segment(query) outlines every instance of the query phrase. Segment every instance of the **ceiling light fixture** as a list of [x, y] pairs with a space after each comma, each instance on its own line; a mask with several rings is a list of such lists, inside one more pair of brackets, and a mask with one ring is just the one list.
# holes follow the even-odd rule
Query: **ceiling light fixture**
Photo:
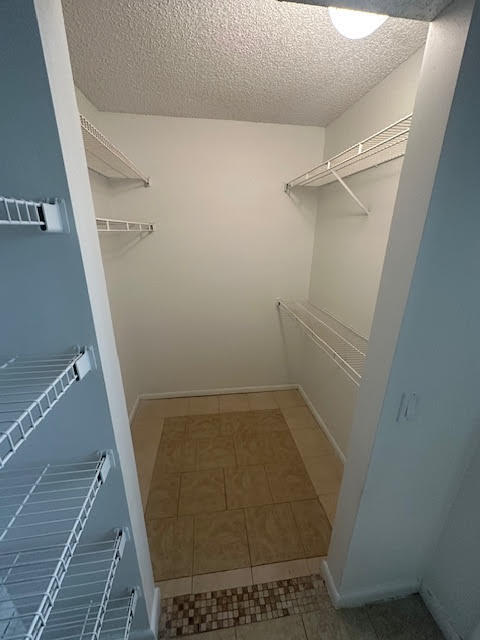
[[361, 39], [371, 34], [381, 26], [389, 16], [384, 15], [335, 7], [329, 7], [328, 9], [331, 20], [333, 24], [340, 34], [350, 39]]

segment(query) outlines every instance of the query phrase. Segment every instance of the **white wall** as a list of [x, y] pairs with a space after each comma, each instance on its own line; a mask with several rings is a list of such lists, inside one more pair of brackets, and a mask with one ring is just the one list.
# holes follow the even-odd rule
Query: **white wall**
[[[461, 0], [454, 3], [431, 25], [418, 91], [410, 139], [402, 173], [372, 330], [365, 375], [359, 394], [349, 450], [326, 571], [331, 592], [335, 593], [340, 603], [358, 603], [417, 590], [455, 491], [478, 423], [478, 347], [476, 319], [479, 315], [477, 289], [479, 265], [478, 170], [476, 143], [478, 136], [478, 98], [475, 53], [480, 35], [478, 15], [469, 36], [471, 40], [462, 61], [473, 2]], [[409, 422], [396, 422], [402, 393], [417, 392], [419, 399], [417, 419]]]
[[131, 408], [138, 393], [159, 393], [286, 384], [290, 382], [274, 303], [277, 296], [299, 298], [307, 296], [312, 254], [315, 217], [314, 197], [306, 197], [297, 205], [282, 191], [285, 182], [323, 157], [323, 128], [117, 114], [94, 112], [80, 96], [81, 107], [90, 108], [90, 119], [151, 177], [151, 188], [121, 182], [115, 184], [93, 177], [92, 186], [98, 214], [119, 218], [153, 220], [157, 225], [157, 232], [138, 242], [117, 235], [102, 239], [102, 249], [128, 404]]
[[479, 561], [480, 511], [478, 507], [478, 494], [480, 483], [480, 448], [477, 446], [462, 483], [437, 546], [429, 562], [428, 568], [423, 580], [422, 590], [428, 598], [433, 596], [435, 605], [446, 614], [451, 626], [461, 638], [474, 639], [475, 628], [480, 632], [480, 600]]
[[[318, 204], [309, 295], [310, 301], [318, 307], [326, 310], [365, 337], [369, 336], [403, 159], [396, 160], [348, 178], [347, 182], [371, 211], [368, 217], [363, 214], [358, 206], [337, 182], [314, 191]], [[337, 447], [341, 457], [346, 455], [349, 441], [358, 388], [327, 355], [305, 338], [300, 348], [291, 328], [286, 333], [287, 352], [295, 373], [295, 381], [299, 382]], [[412, 111], [423, 53], [421, 49], [326, 128], [325, 157], [339, 152]]]
[[[347, 183], [370, 210], [370, 216], [365, 216], [358, 206], [337, 182], [319, 189], [318, 219], [316, 227], [310, 291], [310, 299], [313, 304], [326, 310], [365, 337], [369, 336], [373, 316], [402, 163], [400, 158], [384, 165], [361, 173], [346, 179]], [[347, 148], [404, 116], [412, 112], [423, 53], [422, 48], [343, 114], [326, 128], [325, 148], [326, 158]]]

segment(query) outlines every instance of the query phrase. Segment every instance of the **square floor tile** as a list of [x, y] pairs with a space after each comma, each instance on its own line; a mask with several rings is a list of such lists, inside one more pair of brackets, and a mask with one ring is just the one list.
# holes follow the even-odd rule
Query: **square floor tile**
[[282, 413], [288, 425], [292, 429], [318, 428], [318, 424], [307, 406], [301, 406], [299, 407], [294, 407], [282, 408]]
[[236, 628], [236, 636], [237, 640], [305, 640], [306, 638], [304, 627], [300, 616], [294, 615], [258, 623], [242, 625]]
[[147, 521], [147, 531], [155, 581], [184, 577], [192, 575], [193, 563], [193, 516], [176, 518], [156, 519]]
[[140, 401], [134, 416], [134, 422], [143, 422], [148, 421], [159, 422], [164, 416], [164, 401], [161, 399], [157, 400], [142, 400]]
[[171, 439], [164, 440], [162, 437], [158, 451], [157, 459], [155, 464], [154, 475], [165, 473], [181, 472], [192, 471], [196, 469], [196, 442], [185, 438]]
[[220, 412], [250, 411], [250, 407], [248, 399], [248, 394], [244, 393], [238, 394], [227, 394], [219, 396], [219, 404]]
[[331, 531], [331, 527], [327, 516], [318, 500], [314, 499], [305, 501], [293, 502], [291, 504], [295, 520], [297, 524], [305, 551], [305, 557], [327, 556], [330, 541]]
[[307, 472], [302, 464], [293, 465], [279, 464], [270, 464], [266, 466], [267, 476], [274, 502], [288, 502], [316, 498], [315, 490]]
[[220, 414], [221, 418], [221, 429], [222, 435], [239, 435], [245, 433], [250, 433], [249, 425], [250, 423], [250, 412], [240, 412], [227, 412]]
[[203, 414], [199, 415], [186, 417], [186, 431], [187, 437], [194, 439], [209, 438], [215, 437], [221, 435], [221, 419], [219, 414]]
[[188, 411], [188, 398], [184, 397], [175, 397], [173, 398], [167, 398], [159, 400], [158, 402], [161, 402], [163, 415], [166, 417], [177, 416], [182, 416], [187, 415]]
[[190, 415], [205, 414], [214, 414], [219, 412], [219, 401], [217, 395], [211, 395], [209, 396], [198, 396], [189, 398], [188, 407], [188, 412]]
[[171, 517], [177, 515], [180, 481], [180, 474], [165, 474], [157, 473], [152, 477], [146, 511], [146, 519]]
[[286, 390], [273, 392], [275, 400], [280, 408], [294, 407], [306, 405], [302, 397], [299, 392], [295, 388], [290, 390]]
[[442, 640], [443, 636], [434, 621], [421, 599], [419, 595], [413, 595], [405, 598], [367, 606], [368, 615], [379, 640]]
[[309, 429], [293, 429], [292, 434], [302, 457], [317, 457], [323, 455], [334, 455], [334, 451], [332, 445], [319, 427]]
[[283, 432], [275, 431], [268, 434], [269, 442], [272, 450], [272, 454], [270, 462], [275, 463], [282, 463], [302, 465], [302, 460], [296, 444], [290, 432], [288, 431]]
[[376, 640], [375, 632], [370, 622], [367, 614], [364, 608], [348, 609], [335, 610], [329, 599], [328, 594], [319, 599], [321, 603], [319, 611], [303, 614], [303, 619], [308, 640]]
[[181, 416], [179, 417], [168, 417], [164, 419], [162, 434], [162, 439], [166, 440], [169, 439], [180, 439], [185, 437], [186, 425], [186, 416]]
[[273, 452], [268, 435], [259, 434], [255, 435], [244, 434], [235, 436], [234, 440], [237, 463], [239, 466], [256, 465], [261, 465], [273, 461]]
[[216, 513], [199, 515], [195, 517], [194, 549], [194, 574], [223, 571], [250, 566], [250, 559], [244, 514], [243, 510], [235, 510]]
[[342, 464], [336, 455], [325, 455], [314, 458], [304, 458], [304, 464], [315, 488], [317, 495], [338, 494], [341, 483], [341, 478]]
[[301, 558], [305, 555], [303, 547], [290, 504], [276, 504], [257, 507], [250, 507], [245, 510], [252, 565], [266, 564]]
[[222, 418], [222, 422], [227, 431], [236, 435], [255, 435], [266, 434], [275, 431], [289, 431], [288, 426], [284, 418], [279, 409], [260, 410], [244, 412], [236, 412], [223, 414]]
[[265, 470], [263, 466], [248, 466], [225, 469], [225, 478], [227, 501], [227, 505], [228, 509], [235, 509], [250, 506], [255, 506], [269, 504], [273, 502]]
[[192, 576], [172, 579], [170, 580], [163, 580], [156, 584], [160, 589], [160, 595], [162, 599], [175, 597], [192, 593]]
[[278, 405], [275, 399], [273, 392], [258, 392], [256, 393], [251, 393], [247, 394], [248, 396], [249, 406], [251, 410], [274, 409], [278, 408]]
[[242, 568], [229, 570], [225, 571], [194, 575], [192, 583], [192, 593], [205, 593], [209, 592], [248, 586], [253, 584], [251, 566]]
[[288, 432], [288, 426], [283, 415], [279, 409], [272, 409], [268, 410], [249, 411], [250, 419], [250, 428], [256, 432], [261, 433], [269, 433], [275, 431], [283, 431]]
[[326, 513], [332, 527], [333, 527], [336, 512], [338, 497], [338, 493], [332, 493], [334, 494], [319, 495], [319, 499]]
[[182, 474], [180, 490], [179, 511], [179, 515], [204, 513], [226, 510], [225, 497], [224, 474], [223, 469], [211, 469], [209, 470], [199, 471]]
[[223, 467], [232, 467], [236, 465], [235, 452], [233, 438], [226, 436], [220, 436], [212, 438], [203, 438], [198, 441], [197, 448], [197, 466], [199, 470]]

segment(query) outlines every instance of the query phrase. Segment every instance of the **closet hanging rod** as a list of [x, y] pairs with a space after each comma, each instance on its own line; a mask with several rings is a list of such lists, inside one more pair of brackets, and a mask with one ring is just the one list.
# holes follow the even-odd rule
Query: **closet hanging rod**
[[387, 162], [404, 155], [412, 119], [412, 113], [397, 121], [317, 166], [307, 172], [296, 177], [285, 185], [285, 190], [288, 194], [294, 187], [304, 186], [313, 187], [320, 187], [338, 180], [367, 214], [368, 210], [345, 184], [342, 179], [360, 172]]
[[150, 178], [143, 174], [133, 162], [111, 142], [84, 116], [80, 114], [80, 120], [87, 162], [87, 166], [91, 169], [109, 178], [122, 178], [142, 181], [145, 187], [150, 186]]
[[106, 232], [117, 231], [127, 232], [128, 231], [137, 231], [150, 233], [156, 231], [155, 224], [146, 222], [139, 222], [114, 219], [100, 218], [96, 218], [97, 230]]
[[348, 376], [357, 386], [360, 384], [364, 362], [366, 357], [367, 341], [325, 312], [306, 303], [296, 302], [291, 302], [280, 299], [276, 301], [278, 309], [287, 313], [289, 317], [298, 323], [312, 341], [324, 351]]

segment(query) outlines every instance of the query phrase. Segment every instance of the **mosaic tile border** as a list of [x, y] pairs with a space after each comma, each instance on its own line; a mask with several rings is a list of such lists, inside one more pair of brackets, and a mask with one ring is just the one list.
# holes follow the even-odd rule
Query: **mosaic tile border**
[[195, 594], [189, 594], [165, 599], [162, 603], [162, 610], [160, 624], [159, 640], [238, 626], [317, 610], [327, 594], [321, 575], [312, 575], [247, 586]]

